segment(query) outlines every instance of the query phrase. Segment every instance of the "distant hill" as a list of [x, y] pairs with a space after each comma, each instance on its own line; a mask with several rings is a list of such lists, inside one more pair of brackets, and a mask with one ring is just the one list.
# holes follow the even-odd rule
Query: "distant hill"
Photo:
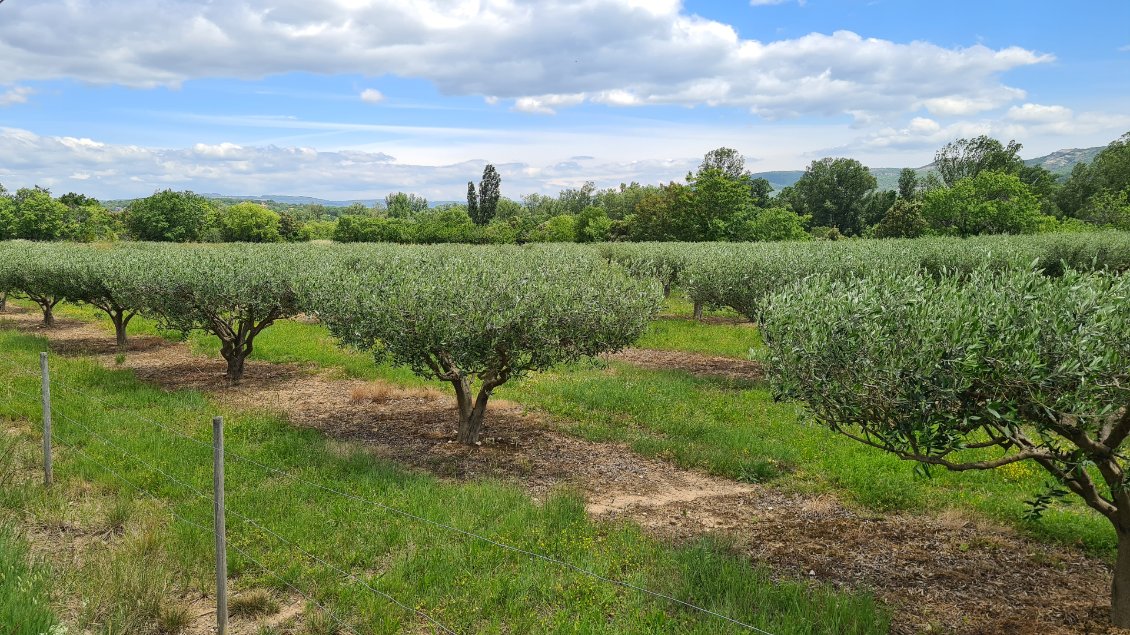
[[1025, 165], [1039, 165], [1055, 174], [1064, 176], [1069, 175], [1076, 164], [1083, 163], [1089, 163], [1107, 146], [1078, 149], [1062, 149], [1041, 157], [1025, 160]]
[[[332, 208], [341, 208], [358, 203], [371, 208], [377, 201], [373, 199], [359, 200], [330, 200], [304, 196], [282, 195], [264, 195], [254, 196], [207, 193], [201, 195], [210, 199], [221, 199], [229, 201], [249, 201], [272, 202], [278, 207], [309, 205], [320, 205]], [[1059, 176], [1068, 176], [1076, 164], [1091, 162], [1105, 146], [1100, 147], [1064, 149], [1056, 151], [1044, 156], [1024, 160], [1025, 165], [1039, 165]], [[802, 170], [772, 171], [753, 173], [753, 178], [765, 178], [778, 191], [797, 182], [804, 173], [803, 169]], [[879, 189], [896, 190], [901, 168], [871, 168], [871, 173], [877, 178]], [[123, 208], [130, 203], [132, 199], [103, 201], [112, 210]], [[915, 168], [920, 178], [924, 176], [933, 169], [933, 164]], [[429, 206], [435, 207], [464, 201], [430, 201]]]
[[[1068, 176], [1077, 163], [1090, 163], [1106, 146], [1079, 149], [1062, 149], [1043, 156], [1024, 160], [1025, 165], [1040, 166], [1059, 176]], [[801, 169], [791, 171], [771, 171], [751, 174], [756, 178], [766, 178], [776, 191], [796, 183], [803, 174]], [[879, 189], [897, 190], [898, 178], [901, 168], [870, 168], [871, 173], [877, 178]], [[919, 177], [923, 177], [934, 168], [932, 163], [915, 169]]]

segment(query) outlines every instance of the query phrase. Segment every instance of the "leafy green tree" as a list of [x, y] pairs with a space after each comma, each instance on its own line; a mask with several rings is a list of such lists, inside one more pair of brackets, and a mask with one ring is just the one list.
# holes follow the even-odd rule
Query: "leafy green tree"
[[743, 241], [787, 241], [806, 240], [810, 238], [804, 227], [809, 218], [800, 216], [791, 210], [783, 207], [772, 207], [763, 209], [755, 209], [751, 216], [735, 231], [733, 239]]
[[750, 197], [754, 206], [760, 208], [766, 208], [771, 207], [772, 200], [771, 195], [773, 188], [770, 182], [766, 178], [759, 177], [757, 178], [748, 178], [750, 189]]
[[1130, 231], [1130, 190], [1125, 190], [1118, 193], [1108, 190], [1104, 190], [1091, 198], [1083, 211], [1083, 216], [1088, 222], [1101, 226]]
[[861, 222], [864, 227], [869, 227], [874, 225], [884, 218], [897, 199], [897, 192], [890, 190], [872, 190], [866, 194], [860, 202], [860, 214]]
[[113, 215], [102, 205], [96, 201], [74, 206], [69, 206], [65, 226], [65, 239], [80, 242], [92, 242], [102, 240], [114, 240], [120, 232], [121, 228], [119, 219]]
[[628, 224], [628, 238], [634, 241], [664, 241], [685, 240], [683, 218], [693, 206], [693, 192], [689, 186], [673, 182], [645, 193], [637, 204], [636, 211]]
[[65, 238], [67, 230], [67, 218], [69, 210], [67, 206], [52, 198], [50, 191], [37, 187], [34, 188], [21, 188], [15, 195], [16, 211], [16, 237], [36, 241], [51, 241]]
[[555, 247], [532, 248], [498, 247], [489, 250], [454, 246], [396, 249], [360, 261], [354, 268], [316, 268], [305, 284], [306, 303], [342, 342], [411, 368], [416, 374], [450, 383], [455, 391], [459, 413], [458, 442], [477, 444], [487, 415], [487, 404], [494, 390], [513, 378], [627, 346], [639, 336], [660, 307], [661, 299], [657, 281], [631, 278], [620, 268]]
[[1063, 212], [1070, 216], [1078, 216], [1087, 206], [1091, 198], [1104, 191], [1110, 191], [1116, 195], [1121, 192], [1130, 190], [1130, 133], [1126, 133], [1119, 139], [1111, 143], [1099, 153], [1091, 164], [1077, 164], [1073, 169], [1071, 176], [1056, 195], [1056, 201]]
[[910, 200], [916, 198], [918, 194], [919, 182], [917, 171], [911, 168], [904, 168], [899, 172], [898, 185], [898, 198], [904, 200]]
[[840, 281], [817, 277], [787, 288], [767, 302], [761, 327], [769, 346], [772, 384], [779, 395], [804, 400], [814, 420], [849, 438], [919, 464], [924, 469], [939, 467], [954, 471], [990, 470], [1024, 461], [1046, 470], [1054, 485], [1030, 500], [1029, 517], [1036, 517], [1057, 497], [1075, 494], [1112, 524], [1118, 543], [1111, 598], [1111, 619], [1115, 626], [1130, 627], [1130, 489], [1125, 485], [1130, 468], [1125, 447], [1130, 430], [1130, 275], [1068, 271], [1061, 279], [1022, 269], [1003, 272], [976, 271], [966, 278], [892, 274]]
[[993, 138], [983, 135], [970, 139], [963, 138], [947, 144], [936, 153], [934, 164], [946, 186], [952, 187], [960, 180], [977, 176], [981, 172], [990, 171], [1015, 174], [1023, 167], [1023, 161], [1017, 156], [1023, 145], [1011, 140], [1005, 145]]
[[467, 208], [468, 214], [477, 224], [479, 215], [479, 202], [474, 183], [470, 180], [467, 185]]
[[678, 215], [679, 238], [683, 240], [702, 241], [728, 240], [733, 238], [734, 232], [739, 230], [740, 220], [752, 214], [754, 207], [750, 195], [748, 181], [741, 177], [733, 177], [720, 168], [702, 167], [694, 176], [687, 176], [692, 196], [688, 214]]
[[481, 234], [480, 226], [476, 225], [462, 206], [453, 206], [433, 210], [416, 218], [414, 242], [425, 244], [448, 243], [472, 243], [477, 242]]
[[0, 241], [16, 238], [18, 234], [18, 224], [17, 207], [15, 201], [10, 197], [0, 195]]
[[334, 240], [335, 234], [338, 224], [337, 220], [312, 220], [303, 224], [300, 229], [300, 241], [327, 240]]
[[530, 235], [530, 240], [534, 242], [574, 242], [578, 241], [577, 226], [577, 217], [566, 214], [561, 214], [550, 219], [539, 225]]
[[418, 196], [414, 194], [408, 194], [401, 192], [386, 196], [385, 203], [388, 217], [393, 218], [412, 218], [416, 215], [429, 209], [428, 202], [426, 198]]
[[488, 164], [484, 169], [479, 188], [479, 202], [477, 210], [479, 216], [471, 218], [476, 225], [486, 225], [495, 216], [499, 200], [501, 196], [501, 178], [493, 164]]
[[288, 211], [279, 212], [279, 236], [285, 242], [298, 242], [303, 240], [302, 231], [302, 223], [294, 214]]
[[610, 235], [612, 223], [603, 209], [593, 206], [589, 206], [576, 216], [575, 230], [576, 234], [576, 240], [583, 243], [608, 241]]
[[218, 217], [218, 223], [222, 238], [226, 242], [238, 242], [267, 243], [281, 241], [280, 226], [281, 216], [262, 205], [251, 202], [243, 202], [219, 211]]
[[973, 177], [962, 179], [949, 188], [929, 192], [924, 196], [922, 214], [933, 230], [941, 234], [965, 237], [977, 234], [1009, 233], [1014, 234], [1036, 232], [1041, 215], [1039, 202], [1026, 185], [1015, 175], [985, 170]]
[[587, 208], [591, 206], [595, 203], [595, 184], [590, 181], [585, 183], [579, 188], [566, 188], [559, 193], [555, 209], [557, 214], [566, 214], [575, 216], [579, 215]]
[[811, 163], [802, 176], [792, 187], [791, 194], [793, 207], [798, 213], [810, 215], [815, 225], [833, 227], [846, 235], [858, 235], [863, 229], [863, 203], [868, 193], [877, 188], [877, 181], [867, 168], [854, 159], [842, 158], [824, 158]]
[[735, 148], [721, 147], [707, 153], [699, 167], [699, 173], [710, 170], [716, 170], [728, 178], [735, 180], [744, 180], [748, 173], [745, 169], [744, 158]]
[[156, 193], [149, 197], [133, 201], [125, 211], [125, 226], [136, 240], [163, 242], [194, 242], [200, 240], [206, 227], [207, 220], [213, 213], [213, 205], [206, 199], [190, 191], [178, 192], [171, 190], [165, 190]]
[[891, 207], [883, 218], [873, 229], [872, 235], [877, 238], [916, 238], [925, 234], [928, 228], [928, 224], [922, 213], [922, 202], [913, 199], [901, 198]]

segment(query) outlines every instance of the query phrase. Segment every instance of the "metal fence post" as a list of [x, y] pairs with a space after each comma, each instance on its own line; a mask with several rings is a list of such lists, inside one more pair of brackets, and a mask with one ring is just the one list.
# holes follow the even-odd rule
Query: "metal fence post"
[[216, 549], [217, 617], [217, 635], [225, 635], [227, 631], [228, 612], [227, 601], [227, 581], [226, 536], [224, 498], [224, 462], [223, 417], [213, 417], [214, 474], [214, 525]]
[[51, 407], [50, 380], [48, 358], [48, 353], [41, 351], [40, 356], [43, 433], [44, 473], [44, 479], [45, 487], [51, 487], [53, 480], [52, 451], [52, 430]]

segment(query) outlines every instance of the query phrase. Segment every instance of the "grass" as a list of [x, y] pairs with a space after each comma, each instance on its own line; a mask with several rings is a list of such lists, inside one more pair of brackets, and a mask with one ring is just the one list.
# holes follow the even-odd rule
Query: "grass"
[[[1091, 552], [1110, 557], [1117, 539], [1108, 522], [1072, 496], [1054, 504], [1037, 522], [1025, 519], [1026, 501], [1044, 489], [1049, 477], [1037, 466], [1025, 463], [994, 471], [954, 473], [934, 469], [929, 478], [916, 474], [911, 464], [805, 422], [798, 404], [775, 402], [766, 386], [697, 377], [678, 371], [647, 370], [624, 364], [583, 363], [532, 376], [502, 386], [495, 395], [568, 419], [561, 429], [592, 440], [624, 442], [643, 455], [669, 459], [682, 466], [746, 481], [773, 481], [778, 487], [809, 493], [832, 491], [855, 503], [876, 511], [939, 511], [949, 507], [972, 511], [1015, 527], [1038, 538], [1083, 546]], [[338, 348], [322, 326], [285, 320], [262, 332], [253, 357], [267, 361], [308, 363], [355, 377], [385, 380], [413, 387], [429, 385], [448, 392], [445, 384], [422, 380], [403, 368], [376, 363], [371, 356]], [[739, 347], [762, 349], [756, 330], [746, 326], [658, 319], [639, 343], [661, 348], [738, 356]], [[204, 353], [219, 354], [215, 339], [198, 334], [192, 337], [193, 346]], [[676, 290], [668, 301], [667, 312], [690, 315], [689, 305]], [[61, 314], [87, 310], [66, 307]], [[142, 321], [142, 329], [154, 327]]]
[[12, 521], [0, 521], [0, 635], [38, 635], [49, 633], [58, 622], [50, 605], [50, 593], [47, 569], [40, 563], [30, 558], [26, 543]]
[[659, 319], [652, 322], [647, 330], [634, 345], [639, 348], [697, 353], [742, 359], [751, 359], [763, 346], [759, 332], [749, 324], [709, 324], [695, 321], [679, 319]]
[[[730, 553], [728, 544], [710, 541], [675, 547], [650, 539], [637, 526], [589, 521], [579, 497], [562, 491], [537, 505], [518, 489], [491, 482], [447, 483], [376, 458], [355, 447], [331, 444], [314, 431], [296, 429], [271, 412], [230, 412], [195, 391], [166, 392], [140, 382], [129, 371], [106, 369], [86, 359], [55, 357], [52, 369], [55, 382], [104, 401], [105, 405], [64, 388], [55, 392], [56, 426], [60, 439], [55, 468], [60, 491], [81, 492], [89, 487], [128, 494], [130, 489], [94, 462], [103, 463], [158, 497], [158, 501], [136, 498], [118, 508], [104, 500], [97, 515], [104, 528], [122, 527], [118, 550], [87, 573], [120, 599], [131, 589], [145, 605], [136, 613], [155, 625], [178, 588], [207, 592], [211, 583], [211, 535], [190, 524], [209, 525], [211, 503], [156, 471], [156, 467], [205, 492], [211, 487], [210, 419], [218, 413], [226, 416], [229, 563], [235, 597], [258, 590], [287, 594], [292, 584], [366, 631], [392, 633], [422, 627], [418, 620], [333, 569], [340, 568], [410, 606], [421, 609], [459, 632], [638, 633], [744, 633], [711, 617], [540, 561], [506, 552], [478, 540], [429, 527], [354, 500], [327, 495], [321, 485], [368, 498], [695, 603], [777, 633], [886, 633], [889, 614], [869, 596], [801, 583], [774, 583], [769, 573]], [[35, 368], [37, 352], [49, 345], [40, 338], [0, 330], [0, 353], [19, 367]], [[281, 359], [316, 345], [283, 337], [287, 329], [311, 329], [310, 325], [288, 323], [269, 330], [260, 354]], [[0, 414], [21, 423], [30, 444], [38, 407], [35, 399], [8, 400]], [[42, 517], [69, 517], [74, 508], [46, 498], [23, 506]], [[12, 374], [0, 363], [0, 386], [34, 395], [38, 380]], [[294, 481], [231, 458], [235, 454], [289, 470], [313, 484]], [[153, 428], [143, 417], [164, 422], [205, 445], [198, 445]], [[333, 632], [325, 616], [305, 620], [304, 632]], [[384, 370], [370, 362], [343, 371], [361, 376], [383, 376]], [[317, 358], [319, 364], [351, 354], [326, 350]], [[244, 516], [280, 534], [282, 541], [244, 521]], [[90, 615], [83, 620], [105, 624], [114, 616]], [[291, 544], [335, 565], [318, 564]], [[156, 580], [135, 577], [143, 569], [158, 576]], [[238, 553], [238, 547], [267, 568], [263, 568]], [[147, 588], [157, 589], [158, 601], [151, 603]], [[94, 605], [113, 605], [94, 595]]]

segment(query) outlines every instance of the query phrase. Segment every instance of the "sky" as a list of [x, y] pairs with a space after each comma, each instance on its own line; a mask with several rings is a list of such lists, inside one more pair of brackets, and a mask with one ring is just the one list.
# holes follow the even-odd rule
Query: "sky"
[[460, 200], [488, 162], [499, 168], [504, 196], [547, 193], [593, 181], [600, 187], [681, 180], [714, 147], [739, 149], [752, 172], [801, 169], [817, 158], [845, 155], [873, 167], [922, 166], [949, 140], [986, 134], [1023, 143], [1022, 157], [1036, 157], [1062, 148], [1102, 146], [1130, 130], [1130, 1], [953, 0], [0, 0], [0, 182], [10, 190], [38, 183], [59, 194], [74, 190], [103, 199], [141, 197], [166, 188], [233, 195], [302, 195], [339, 200], [380, 198], [400, 190], [436, 200]]

